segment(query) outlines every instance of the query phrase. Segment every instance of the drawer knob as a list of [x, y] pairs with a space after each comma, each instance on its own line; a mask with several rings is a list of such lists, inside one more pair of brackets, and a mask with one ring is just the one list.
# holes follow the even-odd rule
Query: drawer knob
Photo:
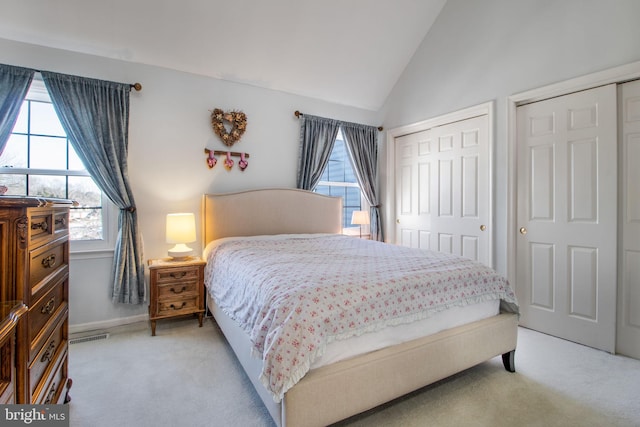
[[45, 352], [41, 358], [41, 362], [47, 362], [51, 361], [53, 354], [54, 349], [55, 351], [56, 345], [55, 340], [51, 341]]
[[31, 229], [34, 230], [40, 229], [45, 232], [48, 231], [48, 224], [46, 220], [41, 222], [31, 224]]
[[171, 275], [174, 279], [180, 279], [184, 277], [187, 273], [186, 271], [182, 271], [178, 273], [173, 272], [169, 274]]
[[174, 293], [175, 294], [180, 294], [186, 290], [186, 286], [184, 286], [180, 289], [182, 290], [176, 291], [174, 287], [170, 288], [170, 291]]
[[52, 314], [56, 306], [55, 297], [52, 297], [46, 304], [46, 305], [42, 307], [41, 312], [43, 314]]
[[42, 265], [46, 268], [51, 268], [55, 266], [56, 264], [56, 257], [53, 253], [42, 260]]
[[64, 228], [66, 228], [66, 224], [67, 222], [65, 217], [60, 217], [62, 218], [56, 218], [55, 220], [55, 224], [56, 226], [60, 226]]
[[170, 309], [171, 308], [174, 310], [179, 310], [185, 307], [187, 303], [186, 301], [183, 301], [181, 305], [181, 306], [178, 307], [173, 304], [170, 305]]
[[54, 381], [45, 401], [45, 404], [51, 404], [55, 396], [56, 390], [56, 384]]

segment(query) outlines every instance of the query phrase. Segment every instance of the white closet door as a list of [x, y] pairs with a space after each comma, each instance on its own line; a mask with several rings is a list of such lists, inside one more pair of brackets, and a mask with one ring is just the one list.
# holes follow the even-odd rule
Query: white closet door
[[621, 202], [620, 219], [620, 281], [618, 297], [618, 319], [616, 352], [640, 359], [640, 81], [621, 84], [619, 92], [620, 130], [620, 185]]
[[396, 163], [395, 167], [396, 197], [396, 243], [404, 246], [425, 249], [432, 249], [430, 236], [431, 230], [431, 176], [432, 160], [430, 155], [432, 150], [431, 131], [427, 130], [406, 135], [395, 138], [395, 155]]
[[521, 325], [610, 352], [614, 352], [616, 310], [617, 178], [616, 85], [610, 85], [517, 107], [517, 221], [519, 232], [516, 244], [517, 272], [516, 287], [521, 309]]
[[490, 148], [487, 114], [431, 128], [427, 130], [395, 138], [396, 208], [396, 239], [398, 244], [457, 254], [491, 266], [490, 209], [491, 204], [490, 185]]

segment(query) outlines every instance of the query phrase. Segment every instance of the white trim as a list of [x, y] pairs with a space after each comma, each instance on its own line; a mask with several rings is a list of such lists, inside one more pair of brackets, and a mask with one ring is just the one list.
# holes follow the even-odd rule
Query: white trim
[[[101, 211], [102, 217], [102, 239], [90, 240], [70, 240], [70, 250], [72, 257], [80, 258], [102, 258], [108, 256], [112, 257], [117, 236], [118, 218], [119, 210], [116, 205], [111, 202], [104, 192], [101, 192], [102, 196], [102, 207]], [[98, 253], [106, 255], [104, 256], [96, 256]], [[92, 254], [94, 255], [83, 256], [81, 254]]]
[[149, 320], [148, 313], [139, 315], [102, 321], [91, 322], [82, 324], [69, 325], [69, 334], [72, 334], [97, 330], [102, 330]]
[[396, 219], [395, 208], [396, 204], [395, 183], [395, 138], [422, 131], [436, 127], [480, 116], [487, 115], [488, 119], [488, 132], [489, 156], [488, 160], [489, 176], [489, 214], [488, 223], [491, 234], [489, 241], [489, 264], [494, 267], [494, 241], [496, 236], [494, 228], [494, 150], [495, 146], [494, 139], [494, 100], [484, 103], [411, 124], [391, 129], [386, 133], [387, 163], [387, 201], [390, 206], [386, 212], [389, 219], [385, 222], [386, 242], [396, 242], [395, 225]]
[[521, 105], [543, 100], [614, 83], [618, 84], [640, 78], [640, 61], [594, 73], [509, 96], [506, 101], [507, 119], [507, 127], [506, 131], [507, 139], [506, 149], [507, 153], [507, 177], [508, 181], [507, 210], [507, 277], [511, 283], [515, 284], [516, 270], [516, 255], [515, 246], [517, 231], [516, 217], [517, 209], [516, 178], [517, 148], [516, 144], [517, 134], [516, 108]]

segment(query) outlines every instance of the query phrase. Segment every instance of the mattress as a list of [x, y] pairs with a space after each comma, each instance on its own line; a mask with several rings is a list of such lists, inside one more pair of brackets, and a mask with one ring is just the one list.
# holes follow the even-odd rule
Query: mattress
[[515, 297], [506, 280], [489, 268], [455, 256], [432, 252], [428, 254], [407, 248], [334, 235], [294, 235], [220, 239], [207, 246], [204, 255], [208, 263], [205, 273], [205, 284], [222, 312], [237, 321], [253, 347], [254, 355], [264, 360], [261, 380], [277, 402], [308, 370], [494, 315], [501, 309], [517, 312]]

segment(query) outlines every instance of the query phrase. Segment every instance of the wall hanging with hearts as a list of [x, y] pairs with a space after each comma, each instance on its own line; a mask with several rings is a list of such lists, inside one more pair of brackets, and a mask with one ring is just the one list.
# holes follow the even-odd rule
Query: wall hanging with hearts
[[[219, 137], [226, 146], [231, 146], [241, 138], [245, 131], [247, 126], [247, 119], [246, 114], [240, 111], [232, 111], [224, 112], [222, 109], [216, 108], [211, 112], [211, 122], [214, 133]], [[225, 125], [225, 122], [231, 127], [229, 131]]]

